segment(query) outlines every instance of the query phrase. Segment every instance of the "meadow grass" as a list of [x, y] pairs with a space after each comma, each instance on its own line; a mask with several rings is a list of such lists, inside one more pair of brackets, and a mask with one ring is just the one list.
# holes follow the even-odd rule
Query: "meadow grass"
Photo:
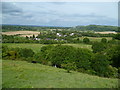
[[35, 52], [39, 52], [42, 46], [44, 46], [44, 44], [40, 44], [28, 43], [3, 43], [3, 45], [5, 45], [11, 48], [26, 48], [31, 49]]
[[61, 44], [63, 45], [67, 45], [72, 46], [76, 48], [86, 48], [90, 50], [92, 50], [91, 46], [92, 48], [92, 45], [85, 44], [81, 43], [78, 44]]
[[[3, 43], [3, 45], [5, 45], [11, 48], [17, 48], [15, 47], [23, 48], [27, 48], [31, 49], [35, 52], [39, 52], [42, 46], [45, 46], [45, 44], [41, 44], [27, 43]], [[63, 45], [67, 45], [72, 46], [78, 48], [86, 48], [90, 50], [92, 50], [91, 47], [91, 45], [84, 44], [80, 43], [82, 44], [61, 44]], [[52, 45], [56, 45], [58, 44], [54, 44]]]
[[[89, 38], [90, 41], [96, 41], [100, 42], [102, 38], [106, 38], [108, 41], [113, 39], [112, 38], [112, 37], [87, 37], [88, 38]], [[78, 39], [82, 40], [86, 37], [79, 37], [81, 38]]]
[[3, 60], [2, 64], [2, 75], [3, 73], [2, 80], [3, 80], [2, 85], [3, 88], [114, 88], [118, 86], [118, 79], [104, 78], [96, 76], [94, 76], [78, 72], [72, 71], [70, 72], [72, 73], [67, 73], [67, 71], [63, 69], [53, 67], [49, 66], [45, 66], [45, 65], [29, 63], [25, 61], [17, 61], [7, 60]]

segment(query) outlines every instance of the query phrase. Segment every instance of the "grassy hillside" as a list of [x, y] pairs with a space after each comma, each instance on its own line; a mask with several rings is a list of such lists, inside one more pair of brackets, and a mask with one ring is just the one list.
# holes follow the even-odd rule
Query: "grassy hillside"
[[[27, 48], [31, 49], [35, 52], [39, 52], [41, 47], [45, 45], [46, 44], [41, 44], [27, 43], [3, 43], [3, 45], [7, 45], [8, 47], [17, 48], [15, 47], [23, 48]], [[91, 47], [91, 45], [83, 44], [62, 44], [64, 45], [68, 45], [79, 48], [89, 48], [87, 49], [92, 50]], [[56, 44], [55, 43], [55, 45], [56, 45]]]
[[19, 61], [3, 60], [3, 88], [108, 88], [117, 87], [118, 83], [118, 81], [117, 79], [103, 78], [96, 76], [94, 76], [86, 74], [75, 72], [67, 73], [66, 70], [61, 69], [53, 67], [43, 65], [39, 64], [36, 64], [28, 63], [24, 61]]

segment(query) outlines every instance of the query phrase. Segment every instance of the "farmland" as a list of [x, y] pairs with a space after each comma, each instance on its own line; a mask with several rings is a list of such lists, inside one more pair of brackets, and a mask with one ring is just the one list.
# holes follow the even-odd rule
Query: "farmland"
[[24, 37], [29, 36], [27, 37], [33, 36], [33, 33], [36, 37], [39, 33], [40, 35], [40, 32], [34, 31], [11, 31], [7, 32], [2, 32], [2, 34], [9, 35], [18, 35], [22, 37]]
[[71, 73], [67, 73], [66, 70], [53, 67], [43, 65], [39, 64], [36, 64], [28, 63], [24, 61], [19, 61], [3, 60], [3, 75], [2, 80], [3, 78], [3, 82], [2, 84], [3, 88], [117, 88], [118, 84], [118, 79], [102, 78], [103, 77], [94, 76], [82, 73], [80, 73], [73, 71]]
[[22, 43], [18, 44], [14, 43], [5, 43], [2, 45], [6, 45], [11, 48], [26, 48], [31, 49], [35, 52], [39, 52], [41, 47], [45, 45], [41, 44], [34, 44], [30, 43], [32, 44]]
[[[85, 38], [89, 38], [91, 42], [92, 41], [96, 41], [100, 42], [102, 38], [106, 38], [108, 41], [113, 39], [111, 38], [113, 37], [87, 37]], [[83, 40], [85, 37], [80, 37], [80, 38], [78, 39]]]
[[[38, 44], [30, 43], [32, 44], [28, 43], [19, 43], [21, 44], [17, 43], [3, 43], [3, 45], [5, 45], [11, 48], [26, 48], [31, 49], [35, 52], [39, 52], [42, 46], [45, 46], [45, 44]], [[91, 47], [91, 45], [83, 44], [64, 44], [62, 45], [67, 45], [72, 46], [78, 48], [86, 48], [90, 50], [92, 50]], [[53, 44], [56, 45], [58, 44]]]

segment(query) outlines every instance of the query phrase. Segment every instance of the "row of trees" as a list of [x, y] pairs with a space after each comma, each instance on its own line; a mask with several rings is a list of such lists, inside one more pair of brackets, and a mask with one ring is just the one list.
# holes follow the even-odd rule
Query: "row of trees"
[[[61, 45], [53, 45], [43, 46], [40, 51], [41, 52], [35, 53], [30, 49], [16, 48], [9, 48], [5, 46], [3, 46], [2, 51], [3, 52], [2, 55], [3, 59], [21, 60], [25, 60], [30, 62], [39, 63], [52, 66], [56, 66], [60, 68], [63, 68], [67, 70], [67, 72], [71, 72], [69, 71], [72, 70], [85, 73], [101, 76], [106, 77], [118, 77], [118, 72], [117, 72], [120, 68], [119, 69], [120, 65], [119, 61], [120, 55], [120, 46], [118, 45], [114, 46], [110, 46], [106, 44], [99, 42], [99, 43], [97, 42], [92, 45], [93, 52], [87, 49], [81, 48], [75, 48], [71, 46]], [[95, 46], [97, 45], [98, 47]], [[112, 48], [109, 48], [110, 47]]]

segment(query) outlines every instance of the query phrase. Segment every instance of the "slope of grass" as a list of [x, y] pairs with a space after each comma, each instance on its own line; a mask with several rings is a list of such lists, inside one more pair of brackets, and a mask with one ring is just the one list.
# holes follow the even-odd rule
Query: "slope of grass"
[[24, 61], [17, 61], [7, 60], [3, 60], [3, 79], [3, 84], [2, 82], [3, 88], [108, 88], [117, 87], [118, 83], [118, 80], [116, 79], [104, 78], [96, 76], [94, 76], [77, 72], [72, 71], [71, 73], [67, 73], [66, 70], [53, 67], [43, 65], [39, 64], [36, 64], [28, 63]]

